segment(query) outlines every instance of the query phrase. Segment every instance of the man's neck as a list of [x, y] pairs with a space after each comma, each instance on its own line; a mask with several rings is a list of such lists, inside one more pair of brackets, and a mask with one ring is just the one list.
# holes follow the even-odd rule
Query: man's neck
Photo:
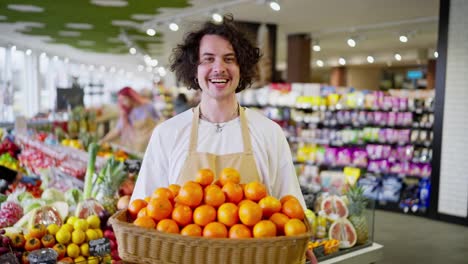
[[238, 105], [237, 98], [235, 96], [227, 98], [224, 100], [216, 100], [209, 98], [202, 98], [200, 104], [200, 110], [205, 120], [215, 123], [222, 123], [227, 122], [237, 117], [238, 113]]

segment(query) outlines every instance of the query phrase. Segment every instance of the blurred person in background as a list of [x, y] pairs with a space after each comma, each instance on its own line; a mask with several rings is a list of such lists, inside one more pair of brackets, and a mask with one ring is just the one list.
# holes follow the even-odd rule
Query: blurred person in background
[[190, 105], [186, 95], [183, 93], [179, 93], [175, 99], [174, 102], [174, 108], [175, 114], [179, 114], [191, 108], [191, 105]]
[[138, 152], [144, 152], [151, 136], [152, 132], [158, 121], [159, 117], [150, 100], [142, 96], [130, 87], [123, 87], [118, 93], [118, 104], [120, 116], [117, 125], [102, 138], [99, 143], [116, 143], [126, 148], [131, 151]]

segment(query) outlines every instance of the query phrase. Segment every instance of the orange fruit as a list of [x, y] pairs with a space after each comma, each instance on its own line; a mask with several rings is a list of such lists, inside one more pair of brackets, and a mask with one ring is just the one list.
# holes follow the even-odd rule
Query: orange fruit
[[291, 218], [296, 218], [302, 220], [304, 219], [304, 213], [303, 209], [301, 205], [297, 199], [290, 199], [285, 202], [282, 207], [282, 212], [286, 215]]
[[242, 224], [234, 224], [229, 230], [229, 238], [239, 239], [242, 238], [250, 238], [252, 237], [252, 233], [250, 229], [246, 226]]
[[269, 220], [273, 222], [276, 225], [277, 229], [277, 234], [279, 235], [283, 235], [284, 233], [284, 228], [285, 224], [291, 219], [288, 216], [282, 213], [274, 213], [270, 218]]
[[268, 220], [263, 220], [255, 224], [255, 225], [253, 229], [253, 235], [255, 238], [268, 237], [272, 237], [276, 236], [276, 226], [272, 221]]
[[267, 196], [266, 186], [259, 182], [251, 182], [247, 184], [246, 184], [244, 188], [244, 194], [245, 198], [256, 202], [260, 201], [263, 198]]
[[190, 181], [183, 185], [179, 191], [179, 193], [175, 200], [177, 203], [184, 204], [191, 207], [192, 208], [194, 208], [201, 204], [201, 203], [203, 199], [203, 190], [200, 184]]
[[227, 202], [235, 203], [236, 204], [240, 202], [243, 198], [244, 197], [243, 188], [238, 184], [232, 182], [228, 182], [222, 187], [222, 191], [224, 192], [226, 199]]
[[138, 218], [143, 216], [147, 216], [148, 215], [147, 212], [147, 208], [145, 207], [143, 208], [138, 212], [137, 217]]
[[162, 188], [157, 188], [153, 193], [151, 197], [152, 198], [154, 199], [159, 198], [165, 198], [172, 202], [174, 200], [174, 196], [173, 192], [169, 189], [168, 188], [164, 188], [160, 187]]
[[171, 215], [173, 208], [172, 204], [171, 203], [168, 199], [164, 198], [158, 198], [154, 199], [151, 199], [146, 208], [147, 208], [147, 215], [158, 221], [164, 219], [169, 218]]
[[286, 224], [284, 228], [284, 231], [286, 236], [290, 236], [299, 235], [305, 233], [307, 230], [305, 225], [301, 220], [297, 219], [290, 219]]
[[136, 217], [138, 213], [142, 208], [146, 207], [148, 203], [145, 200], [141, 199], [134, 199], [129, 205], [127, 209], [130, 214], [132, 217]]
[[237, 184], [240, 183], [240, 175], [238, 171], [236, 169], [232, 168], [224, 168], [221, 172], [219, 176], [219, 180], [220, 182], [223, 186], [228, 182], [232, 182]]
[[253, 226], [257, 223], [262, 219], [262, 211], [261, 207], [256, 203], [251, 201], [249, 202], [245, 202], [241, 205], [239, 207], [239, 217], [242, 223], [248, 226]]
[[179, 228], [177, 224], [174, 220], [170, 219], [163, 219], [157, 224], [156, 229], [159, 231], [169, 233], [179, 233]]
[[214, 207], [218, 207], [225, 202], [225, 195], [219, 186], [215, 185], [210, 185], [205, 188], [204, 193], [204, 203], [208, 205], [210, 205]]
[[228, 232], [226, 227], [224, 224], [217, 222], [211, 222], [204, 227], [203, 231], [203, 235], [204, 237], [217, 238], [227, 238], [228, 236]]
[[238, 203], [238, 207], [239, 207], [243, 204], [246, 203], [250, 203], [251, 202], [256, 203], [250, 200], [245, 200], [247, 199], [243, 200]]
[[192, 221], [192, 211], [190, 207], [185, 205], [180, 205], [176, 207], [175, 207], [172, 212], [172, 219], [180, 226], [185, 226], [191, 223]]
[[178, 194], [181, 187], [180, 185], [176, 184], [170, 184], [168, 187], [168, 188], [172, 193], [175, 198]]
[[297, 200], [297, 198], [292, 195], [287, 195], [283, 196], [280, 200], [281, 204], [283, 204], [287, 201], [291, 199], [293, 199]]
[[214, 178], [214, 174], [212, 170], [207, 168], [204, 168], [199, 170], [196, 176], [195, 181], [196, 182], [203, 186], [205, 186], [209, 185], [213, 182]]
[[261, 208], [262, 208], [263, 214], [264, 217], [268, 218], [275, 213], [280, 212], [282, 207], [281, 201], [272, 196], [267, 196], [263, 198], [258, 202], [258, 203]]
[[234, 225], [238, 223], [239, 219], [238, 212], [238, 207], [233, 203], [224, 203], [218, 208], [217, 217], [217, 218], [219, 222], [224, 224], [229, 227]]
[[156, 226], [156, 224], [152, 217], [148, 216], [141, 216], [143, 217], [139, 217], [132, 223], [134, 224], [141, 227], [154, 229]]
[[196, 224], [189, 224], [182, 229], [180, 233], [181, 235], [190, 236], [201, 237], [202, 235], [202, 228]]
[[223, 186], [220, 181], [219, 179], [215, 180], [213, 183], [213, 185], [216, 185], [220, 187], [224, 187]]
[[209, 205], [201, 205], [194, 210], [193, 215], [193, 222], [201, 226], [205, 226], [210, 223], [215, 221], [216, 219], [216, 210], [213, 206]]
[[150, 201], [151, 197], [149, 196], [145, 197], [144, 200], [148, 203]]

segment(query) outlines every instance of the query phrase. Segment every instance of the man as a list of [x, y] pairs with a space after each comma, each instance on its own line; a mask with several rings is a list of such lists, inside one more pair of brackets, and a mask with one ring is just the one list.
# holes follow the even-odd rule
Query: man
[[210, 168], [218, 175], [223, 168], [232, 167], [240, 172], [242, 184], [259, 180], [266, 186], [269, 194], [278, 198], [288, 194], [296, 196], [305, 210], [306, 207], [296, 175], [288, 143], [280, 126], [257, 112], [240, 107], [235, 94], [251, 85], [255, 72], [255, 67], [260, 57], [260, 51], [249, 42], [245, 35], [235, 28], [231, 18], [226, 17], [221, 25], [208, 22], [199, 30], [186, 35], [184, 42], [174, 49], [171, 68], [179, 80], [190, 88], [202, 91], [200, 104], [160, 124], [154, 131], [145, 155], [132, 199], [143, 198], [150, 195], [158, 187], [166, 187], [171, 184], [182, 184], [195, 178], [199, 169]]

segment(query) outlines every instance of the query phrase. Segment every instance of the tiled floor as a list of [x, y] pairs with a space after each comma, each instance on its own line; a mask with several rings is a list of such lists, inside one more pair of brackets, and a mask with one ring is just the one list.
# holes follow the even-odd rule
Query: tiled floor
[[421, 263], [428, 264], [468, 264], [468, 226], [455, 225], [443, 222], [430, 220], [420, 217], [388, 212], [377, 210], [375, 217], [375, 236], [374, 240], [378, 243], [384, 245], [384, 260], [377, 263], [380, 264], [417, 264]]

